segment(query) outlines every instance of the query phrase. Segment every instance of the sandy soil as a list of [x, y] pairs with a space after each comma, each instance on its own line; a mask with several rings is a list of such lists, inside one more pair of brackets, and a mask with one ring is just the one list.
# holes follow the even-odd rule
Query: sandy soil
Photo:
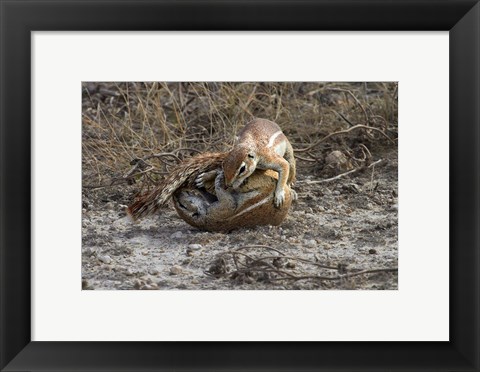
[[[115, 289], [213, 289], [217, 290], [248, 289], [397, 289], [398, 277], [396, 269], [398, 262], [397, 151], [389, 150], [379, 156], [384, 160], [374, 166], [325, 183], [315, 183], [320, 179], [312, 167], [302, 169], [302, 162], [298, 164], [298, 178], [295, 188], [300, 198], [292, 207], [286, 220], [278, 227], [269, 226], [223, 233], [203, 232], [188, 225], [178, 217], [171, 205], [157, 215], [132, 224], [125, 216], [124, 209], [131, 201], [135, 191], [134, 185], [84, 191], [83, 206], [82, 284], [84, 289], [106, 290]], [[383, 271], [354, 275], [360, 271], [383, 269]], [[231, 252], [244, 252], [246, 255], [232, 255]]]

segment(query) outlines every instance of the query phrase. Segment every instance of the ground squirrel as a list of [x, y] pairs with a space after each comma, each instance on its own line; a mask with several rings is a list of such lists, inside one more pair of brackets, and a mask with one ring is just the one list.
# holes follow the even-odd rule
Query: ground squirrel
[[186, 186], [179, 189], [172, 195], [174, 207], [181, 218], [194, 227], [210, 231], [230, 231], [235, 229], [263, 225], [279, 225], [285, 218], [293, 200], [292, 191], [287, 184], [284, 188], [285, 202], [279, 207], [275, 207], [273, 203], [274, 193], [277, 184], [278, 174], [270, 170], [257, 170], [237, 189], [225, 188], [225, 184], [223, 171], [219, 167], [214, 183], [213, 191], [208, 183], [204, 188], [190, 187]]
[[[261, 169], [265, 170], [270, 169], [278, 172], [278, 179], [276, 187], [274, 191], [274, 205], [279, 208], [283, 203], [285, 199], [284, 189], [287, 184], [290, 185], [295, 181], [296, 167], [293, 149], [289, 141], [277, 124], [271, 121], [264, 119], [255, 119], [246, 124], [246, 125], [239, 134], [239, 138], [238, 142], [228, 154], [223, 164], [223, 169], [225, 177], [225, 182], [227, 186], [236, 189], [257, 169]], [[200, 185], [203, 179], [200, 179]]]

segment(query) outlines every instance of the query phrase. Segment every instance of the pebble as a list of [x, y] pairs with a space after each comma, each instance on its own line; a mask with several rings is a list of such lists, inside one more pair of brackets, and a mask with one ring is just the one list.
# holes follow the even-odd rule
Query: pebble
[[316, 247], [317, 245], [317, 244], [316, 240], [312, 239], [308, 240], [304, 240], [304, 245], [308, 247]]
[[144, 283], [137, 279], [134, 282], [134, 288], [136, 289], [140, 289], [144, 284]]
[[90, 256], [96, 253], [97, 249], [92, 247], [87, 247], [83, 252], [86, 256]]
[[203, 248], [201, 244], [189, 244], [187, 248], [193, 251], [202, 249]]
[[183, 237], [183, 233], [180, 231], [178, 231], [170, 235], [170, 238], [175, 239], [179, 239]]
[[290, 262], [287, 262], [286, 266], [287, 268], [291, 268], [292, 269], [296, 267], [296, 263], [292, 261], [288, 261]]
[[99, 257], [98, 255], [98, 260], [106, 264], [110, 264], [112, 261], [111, 257], [107, 255], [100, 255]]
[[149, 270], [149, 273], [152, 275], [158, 275], [160, 272], [157, 268], [153, 268]]
[[158, 289], [158, 286], [155, 284], [147, 284], [142, 286], [141, 285], [140, 290], [154, 290]]
[[170, 274], [173, 275], [178, 275], [182, 273], [182, 268], [179, 266], [174, 266], [170, 268]]

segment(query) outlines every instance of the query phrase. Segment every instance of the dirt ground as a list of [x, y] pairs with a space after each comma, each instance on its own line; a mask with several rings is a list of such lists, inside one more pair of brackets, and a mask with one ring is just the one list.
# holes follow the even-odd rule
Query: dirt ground
[[[386, 290], [397, 289], [398, 283], [398, 165], [397, 146], [370, 146], [372, 160], [363, 165], [328, 173], [325, 164], [297, 159], [297, 181], [294, 187], [298, 194], [298, 200], [293, 204], [285, 221], [279, 227], [261, 226], [224, 233], [204, 232], [190, 226], [177, 215], [171, 203], [158, 214], [134, 223], [125, 216], [125, 210], [139, 190], [138, 184], [121, 184], [105, 187], [85, 187], [83, 195], [82, 244], [82, 288], [87, 290], [178, 289], [198, 290], [267, 289], [341, 289]], [[84, 186], [90, 181], [85, 175], [92, 170], [85, 166], [89, 160], [84, 158]], [[330, 146], [322, 150], [325, 156], [340, 147]], [[84, 113], [93, 101], [84, 99]], [[127, 171], [128, 167], [116, 165], [120, 173]]]

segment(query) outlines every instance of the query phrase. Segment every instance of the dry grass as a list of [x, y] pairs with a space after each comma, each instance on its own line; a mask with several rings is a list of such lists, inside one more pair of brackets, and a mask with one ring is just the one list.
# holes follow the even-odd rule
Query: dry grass
[[[397, 83], [184, 83], [92, 83], [82, 84], [83, 110], [82, 116], [83, 132], [83, 184], [86, 189], [93, 189], [100, 186], [105, 187], [115, 183], [142, 179], [154, 183], [168, 171], [170, 165], [177, 163], [179, 159], [204, 151], [224, 151], [230, 148], [239, 129], [254, 117], [263, 117], [275, 121], [281, 126], [296, 150], [299, 164], [299, 172], [321, 172], [325, 165], [325, 155], [333, 150], [339, 150], [346, 155], [353, 166], [376, 160], [375, 153], [388, 148], [396, 148], [397, 128]], [[145, 164], [137, 165], [140, 158], [148, 160]], [[125, 177], [133, 165], [136, 169]]]

